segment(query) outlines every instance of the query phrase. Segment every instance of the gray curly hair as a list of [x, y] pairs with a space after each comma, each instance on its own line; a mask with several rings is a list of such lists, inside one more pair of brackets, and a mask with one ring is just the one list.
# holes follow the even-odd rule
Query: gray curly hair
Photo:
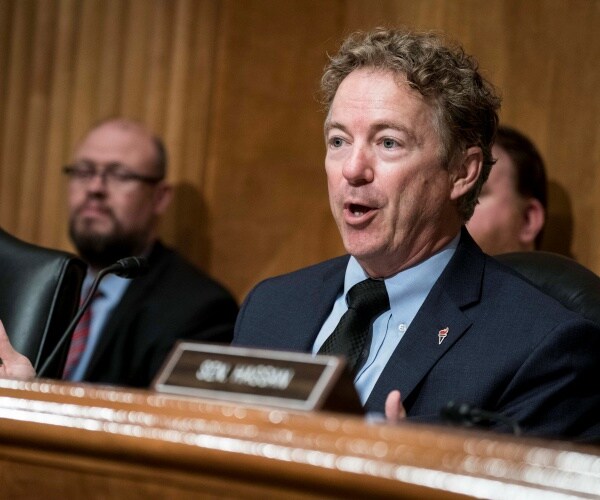
[[450, 168], [458, 154], [472, 146], [479, 146], [483, 153], [483, 166], [481, 174], [475, 186], [458, 201], [458, 208], [464, 222], [471, 218], [482, 186], [488, 176], [494, 161], [491, 151], [498, 125], [498, 111], [501, 100], [492, 85], [484, 79], [478, 70], [478, 62], [471, 56], [467, 55], [460, 46], [447, 43], [442, 36], [431, 32], [419, 33], [401, 29], [377, 28], [370, 32], [356, 32], [347, 37], [337, 54], [331, 57], [321, 80], [322, 101], [328, 112], [340, 83], [353, 71], [364, 67], [386, 71], [405, 76], [409, 85], [420, 93], [434, 109], [435, 126], [442, 143], [442, 161]]

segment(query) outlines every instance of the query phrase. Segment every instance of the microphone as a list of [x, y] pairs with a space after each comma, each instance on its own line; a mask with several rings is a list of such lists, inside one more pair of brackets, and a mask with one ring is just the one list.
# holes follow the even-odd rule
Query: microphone
[[440, 411], [441, 418], [446, 421], [466, 427], [483, 426], [487, 426], [494, 422], [498, 422], [511, 428], [513, 434], [516, 436], [521, 436], [521, 429], [517, 421], [505, 416], [500, 413], [483, 410], [467, 403], [457, 403], [453, 401], [449, 401]]
[[46, 373], [65, 343], [70, 340], [71, 336], [82, 316], [88, 307], [102, 279], [109, 274], [114, 274], [120, 277], [128, 279], [133, 279], [143, 275], [148, 271], [149, 267], [147, 259], [140, 257], [127, 257], [117, 261], [116, 263], [99, 271], [92, 284], [84, 301], [69, 325], [44, 363], [37, 373], [37, 377], [44, 377]]
[[143, 257], [136, 257], [134, 256], [121, 259], [114, 264], [100, 271], [97, 278], [99, 283], [100, 274], [105, 275], [111, 273], [123, 278], [130, 279], [136, 278], [146, 273], [149, 267], [147, 259]]

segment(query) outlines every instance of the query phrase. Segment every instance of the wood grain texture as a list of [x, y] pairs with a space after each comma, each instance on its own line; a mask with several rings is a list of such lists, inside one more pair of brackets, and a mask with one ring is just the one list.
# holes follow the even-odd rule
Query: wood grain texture
[[600, 33], [600, 0], [286, 0], [0, 0], [0, 177], [0, 226], [25, 240], [52, 247], [71, 249], [66, 230], [65, 183], [59, 171], [83, 132], [97, 120], [119, 114], [144, 121], [165, 139], [171, 158], [169, 178], [176, 185], [176, 196], [160, 227], [163, 238], [229, 287], [240, 300], [259, 279], [316, 262], [344, 252], [328, 207], [323, 161], [322, 113], [316, 94], [327, 51], [333, 52], [344, 35], [353, 30], [396, 25], [444, 31], [478, 58], [482, 69], [503, 94], [502, 120], [530, 135], [546, 159], [550, 180], [550, 223], [544, 249], [570, 251], [583, 264], [600, 274], [600, 92]]
[[42, 490], [45, 498], [354, 498], [450, 499], [471, 498], [532, 498], [541, 499], [596, 498], [600, 487], [600, 448], [562, 442], [501, 435], [489, 432], [405, 423], [397, 425], [366, 423], [363, 418], [324, 412], [292, 412], [275, 408], [246, 406], [225, 401], [193, 399], [155, 393], [89, 385], [43, 381], [24, 382], [0, 380], [0, 484], [6, 498], [35, 498]]

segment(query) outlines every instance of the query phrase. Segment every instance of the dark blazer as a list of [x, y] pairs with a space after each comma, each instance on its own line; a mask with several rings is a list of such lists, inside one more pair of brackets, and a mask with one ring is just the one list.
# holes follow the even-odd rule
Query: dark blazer
[[237, 311], [237, 304], [231, 295], [219, 284], [198, 270], [174, 251], [157, 242], [149, 256], [149, 270], [147, 274], [132, 281], [107, 321], [100, 335], [97, 346], [84, 377], [84, 381], [139, 387], [148, 387], [173, 346], [178, 339], [191, 339], [205, 341], [230, 343]]
[[[595, 440], [600, 437], [600, 361], [600, 331], [597, 326], [567, 309], [537, 289], [518, 274], [483, 253], [464, 229], [455, 254], [429, 294], [385, 368], [366, 403], [367, 411], [383, 412], [386, 397], [391, 390], [399, 388], [409, 419], [433, 422], [439, 421], [440, 409], [450, 401], [465, 402], [486, 410], [500, 413], [519, 422], [526, 433], [544, 436], [559, 436]], [[309, 351], [337, 296], [342, 290], [346, 266], [349, 256], [345, 256], [260, 283], [247, 297], [238, 316], [234, 338], [236, 345], [303, 351]], [[441, 344], [438, 339], [438, 331], [448, 327], [448, 335]]]

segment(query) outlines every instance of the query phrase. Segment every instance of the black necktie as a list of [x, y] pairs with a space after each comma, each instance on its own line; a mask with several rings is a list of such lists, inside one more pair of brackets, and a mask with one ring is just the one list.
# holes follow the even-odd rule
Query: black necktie
[[373, 320], [383, 312], [390, 308], [389, 300], [383, 280], [368, 279], [353, 286], [347, 293], [348, 310], [343, 316], [333, 332], [326, 340], [319, 350], [318, 354], [337, 355], [342, 355], [346, 357], [349, 369], [354, 375], [360, 365], [358, 361], [363, 350]]

